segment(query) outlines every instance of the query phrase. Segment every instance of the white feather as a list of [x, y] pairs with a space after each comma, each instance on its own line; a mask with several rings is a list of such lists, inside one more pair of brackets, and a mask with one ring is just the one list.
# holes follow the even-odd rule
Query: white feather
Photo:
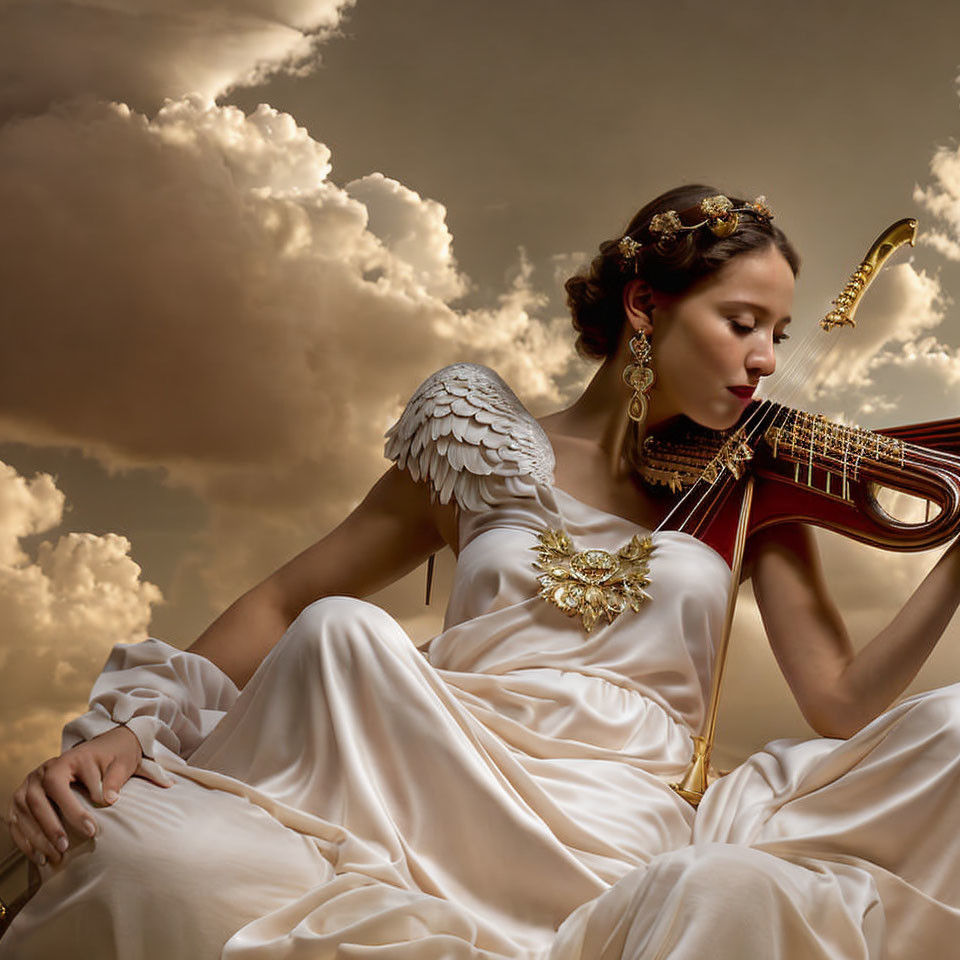
[[[553, 483], [554, 455], [546, 434], [500, 377], [490, 369], [476, 364], [458, 363], [442, 369], [424, 381], [408, 403], [399, 420], [386, 432], [385, 454], [402, 469], [409, 469], [415, 480], [428, 480], [442, 503], [448, 502], [452, 495], [463, 510], [478, 510], [504, 496], [506, 486], [499, 478], [516, 478], [536, 484]], [[517, 495], [515, 482], [509, 488]]]

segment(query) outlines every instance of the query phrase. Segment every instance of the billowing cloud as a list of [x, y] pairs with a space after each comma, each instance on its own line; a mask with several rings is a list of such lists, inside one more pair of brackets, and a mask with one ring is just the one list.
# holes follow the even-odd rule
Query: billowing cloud
[[930, 404], [951, 398], [960, 379], [960, 346], [955, 329], [946, 322], [954, 302], [941, 283], [939, 272], [921, 268], [913, 259], [931, 261], [923, 247], [943, 255], [950, 261], [960, 261], [960, 147], [938, 147], [931, 158], [928, 184], [915, 186], [912, 199], [931, 215], [932, 225], [926, 222], [918, 233], [918, 251], [905, 263], [906, 252], [896, 253], [897, 262], [883, 268], [860, 303], [856, 330], [840, 329], [824, 336], [818, 331], [811, 335], [818, 342], [815, 358], [802, 375], [816, 395], [807, 398], [826, 414], [872, 425], [886, 424], [892, 415], [899, 422], [931, 418]]
[[28, 558], [20, 546], [21, 538], [48, 530], [60, 523], [64, 506], [64, 496], [56, 487], [51, 477], [46, 474], [39, 474], [29, 481], [17, 476], [13, 468], [0, 462], [0, 564], [7, 566], [23, 565]]
[[161, 2], [157, 0], [118, 3], [107, 0], [5, 0], [0, 6], [0, 61], [5, 65], [0, 80], [0, 119], [19, 113], [40, 113], [53, 102], [85, 93], [102, 99], [119, 99], [152, 112], [168, 97], [175, 98], [194, 92], [212, 100], [233, 87], [258, 83], [275, 72], [304, 72], [316, 64], [318, 46], [328, 38], [354, 0], [243, 0], [228, 6], [209, 0]]
[[460, 297], [468, 288], [467, 279], [458, 272], [452, 251], [453, 239], [445, 223], [446, 209], [435, 201], [423, 198], [397, 181], [376, 172], [347, 184], [345, 189], [348, 195], [360, 201], [367, 210], [370, 228], [396, 257], [384, 264], [394, 272], [390, 279], [397, 280], [396, 271], [401, 270], [409, 275], [406, 282], [418, 285], [428, 294], [449, 301]]
[[115, 642], [133, 642], [145, 638], [152, 607], [163, 600], [159, 588], [141, 579], [141, 569], [130, 556], [130, 544], [123, 536], [73, 533], [40, 543], [32, 558], [20, 543], [25, 537], [54, 531], [61, 521], [66, 498], [48, 474], [39, 474], [28, 481], [7, 464], [0, 463], [0, 637], [0, 674], [3, 678], [3, 695], [0, 699], [0, 797], [5, 796], [31, 765], [58, 751], [58, 732], [64, 718], [82, 711], [92, 682]]
[[[910, 263], [899, 263], [884, 268], [866, 293], [857, 313], [856, 329], [839, 328], [826, 334], [817, 331], [813, 336], [823, 341], [825, 353], [816, 360], [816, 394], [835, 410], [847, 408], [856, 416], [884, 406], [884, 391], [876, 389], [878, 374], [892, 365], [903, 367], [922, 363], [921, 357], [938, 341], [931, 334], [944, 320], [946, 299], [938, 279]], [[944, 373], [948, 378], [952, 375], [945, 368]]]
[[925, 231], [919, 238], [920, 242], [931, 246], [950, 260], [960, 261], [960, 146], [949, 147], [942, 146], [936, 149], [930, 163], [930, 171], [933, 182], [925, 187], [918, 185], [914, 188], [913, 198], [931, 213], [940, 224], [938, 228]]
[[[896, 422], [931, 419], [930, 404], [944, 401], [952, 412], [956, 385], [960, 380], [960, 351], [955, 330], [946, 321], [954, 302], [941, 284], [940, 277], [908, 262], [885, 268], [864, 297], [855, 334], [844, 331], [832, 335], [840, 342], [838, 348], [818, 366], [826, 372], [819, 394], [828, 409], [846, 411], [851, 417], [872, 424], [887, 423], [892, 415]], [[930, 162], [930, 184], [914, 188], [913, 199], [932, 215], [934, 225], [920, 229], [917, 242], [953, 261], [960, 261], [960, 147], [937, 147]]]
[[79, 101], [0, 127], [0, 205], [6, 212], [0, 304], [6, 342], [18, 345], [0, 356], [0, 438], [76, 446], [111, 467], [160, 466], [173, 483], [195, 490], [213, 510], [204, 568], [228, 598], [343, 516], [382, 469], [382, 433], [421, 378], [446, 362], [467, 357], [491, 363], [532, 404], [558, 401], [557, 383], [570, 361], [568, 321], [542, 321], [529, 264], [521, 257], [515, 281], [491, 307], [458, 311], [449, 304], [468, 284], [458, 270], [442, 206], [378, 174], [341, 188], [330, 180], [331, 152], [286, 115], [263, 105], [251, 115], [192, 96], [167, 103], [152, 120], [121, 104]]

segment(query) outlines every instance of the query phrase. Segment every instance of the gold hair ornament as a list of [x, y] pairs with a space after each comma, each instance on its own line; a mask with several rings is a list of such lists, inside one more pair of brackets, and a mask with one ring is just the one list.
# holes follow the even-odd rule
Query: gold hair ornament
[[[738, 207], [724, 194], [703, 198], [698, 204], [682, 211], [668, 210], [657, 214], [651, 218], [647, 231], [654, 239], [654, 245], [663, 251], [682, 234], [692, 232], [705, 227], [718, 238], [728, 237], [738, 228], [741, 214], [747, 214], [767, 223], [774, 217], [763, 195]], [[638, 266], [638, 255], [645, 244], [626, 234], [617, 244], [623, 270], [630, 266], [636, 271]]]

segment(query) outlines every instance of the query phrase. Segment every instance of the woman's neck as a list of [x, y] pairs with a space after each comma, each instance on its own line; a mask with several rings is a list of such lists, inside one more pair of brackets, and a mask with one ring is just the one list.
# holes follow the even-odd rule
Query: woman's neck
[[[620, 478], [631, 471], [624, 455], [624, 449], [628, 428], [632, 425], [627, 413], [632, 389], [623, 381], [623, 370], [632, 359], [628, 345], [629, 335], [624, 335], [615, 353], [603, 361], [580, 396], [568, 407], [545, 418], [543, 423], [549, 432], [597, 443], [607, 458], [611, 477]], [[642, 445], [648, 429], [658, 432], [663, 428], [669, 429], [669, 425], [675, 418], [669, 417], [661, 423], [656, 411], [656, 397], [652, 397], [647, 420], [637, 428], [636, 444]]]
[[630, 395], [629, 389], [622, 379], [622, 372], [625, 361], [618, 352], [604, 360], [580, 396], [568, 407], [543, 419], [549, 432], [597, 443], [606, 456], [612, 476], [619, 477], [628, 471], [622, 457], [624, 439], [630, 422], [626, 412]]

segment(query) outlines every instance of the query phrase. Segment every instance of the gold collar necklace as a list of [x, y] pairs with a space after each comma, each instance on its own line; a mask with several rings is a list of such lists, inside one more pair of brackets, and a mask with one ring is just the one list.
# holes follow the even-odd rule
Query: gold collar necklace
[[[537, 534], [537, 544], [532, 547], [539, 557], [532, 565], [540, 571], [538, 595], [570, 617], [579, 616], [585, 632], [589, 634], [601, 618], [610, 624], [628, 608], [636, 612], [650, 597], [644, 588], [650, 585], [649, 560], [654, 548], [651, 536], [634, 535], [629, 542], [614, 553], [594, 547], [577, 551], [568, 533], [562, 529], [549, 529]], [[647, 435], [641, 447], [635, 430], [629, 431], [625, 454], [633, 472], [645, 484], [652, 487], [668, 487], [675, 495], [688, 489], [722, 457], [732, 438], [730, 432], [713, 431], [689, 422], [684, 428], [659, 435]]]

